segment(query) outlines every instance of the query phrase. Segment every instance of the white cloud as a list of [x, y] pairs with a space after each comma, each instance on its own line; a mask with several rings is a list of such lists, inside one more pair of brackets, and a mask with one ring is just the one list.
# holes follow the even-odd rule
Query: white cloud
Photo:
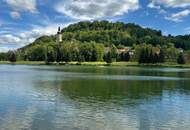
[[22, 40], [20, 38], [11, 34], [2, 34], [4, 35], [0, 35], [0, 44], [8, 44], [6, 43], [13, 44], [17, 44]]
[[149, 7], [157, 7], [161, 5], [166, 6], [164, 7], [169, 7], [174, 8], [181, 7], [182, 8], [190, 6], [190, 0], [151, 0], [150, 5], [149, 3]]
[[32, 13], [36, 13], [37, 12], [36, 5], [36, 0], [4, 0], [13, 10], [18, 12], [23, 11], [28, 11]]
[[157, 5], [153, 2], [155, 1], [153, 1], [149, 3], [148, 6], [149, 8], [160, 9], [161, 8], [160, 5]]
[[0, 47], [0, 52], [8, 52], [9, 50], [13, 50], [13, 48], [5, 47]]
[[124, 13], [128, 13], [129, 11], [133, 11], [138, 9], [139, 7], [139, 0], [90, 0], [86, 1], [82, 0], [62, 0], [60, 3], [59, 1], [55, 7], [56, 11], [72, 18], [82, 20], [91, 20], [101, 18], [118, 16], [119, 15], [123, 15]]
[[30, 43], [32, 42], [37, 38], [44, 35], [50, 36], [51, 35], [55, 35], [57, 33], [58, 27], [59, 25], [62, 29], [63, 28], [69, 25], [70, 24], [72, 23], [59, 23], [55, 24], [49, 23], [48, 25], [44, 26], [38, 26], [34, 25], [32, 29], [29, 31], [24, 31], [19, 34], [19, 37], [25, 41], [25, 43]]
[[159, 14], [165, 14], [166, 12], [167, 11], [160, 6], [161, 5], [156, 5], [154, 1], [153, 1], [149, 3], [147, 7], [154, 9], [157, 9]]
[[10, 12], [10, 16], [14, 19], [19, 19], [21, 17], [19, 12], [13, 11], [14, 12]]
[[187, 33], [190, 33], [190, 27], [188, 27], [184, 29]]
[[[14, 46], [13, 49], [16, 49], [24, 46], [30, 43], [31, 43], [41, 36], [46, 35], [52, 35], [56, 34], [59, 25], [62, 28], [67, 26], [72, 23], [59, 23], [55, 24], [49, 23], [48, 25], [44, 26], [35, 26], [35, 24], [31, 30], [22, 31], [18, 31], [18, 32], [14, 34], [10, 34], [12, 33], [8, 31], [0, 31], [0, 45], [6, 46], [6, 45], [10, 45]], [[7, 50], [7, 48], [3, 48], [0, 46], [0, 51], [3, 50]]]
[[165, 11], [167, 10], [161, 9], [159, 11], [160, 14], [164, 14], [168, 12]]
[[165, 10], [167, 10], [167, 8], [179, 8], [183, 9], [183, 11], [176, 13], [171, 14], [166, 16], [165, 14], [165, 18], [167, 20], [169, 20], [175, 22], [182, 22], [184, 17], [187, 17], [190, 13], [190, 8], [189, 10], [190, 4], [190, 0], [150, 0], [150, 2], [148, 5], [149, 8], [159, 9], [158, 10], [160, 14], [164, 14], [169, 13]]
[[165, 17], [165, 19], [170, 20], [176, 22], [181, 22], [184, 17], [186, 17], [190, 14], [190, 10], [189, 9], [185, 9], [187, 10], [184, 10], [180, 12], [172, 14], [169, 16]]

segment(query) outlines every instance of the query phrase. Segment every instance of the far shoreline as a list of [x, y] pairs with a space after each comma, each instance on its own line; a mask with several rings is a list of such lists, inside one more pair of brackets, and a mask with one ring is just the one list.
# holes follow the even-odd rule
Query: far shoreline
[[68, 65], [71, 66], [73, 65], [78, 66], [108, 66], [125, 67], [165, 67], [182, 68], [190, 68], [190, 63], [188, 63], [181, 65], [183, 64], [178, 64], [174, 62], [168, 62], [160, 64], [140, 64], [137, 62], [114, 62], [110, 64], [108, 64], [105, 62], [65, 62], [55, 63], [57, 62], [49, 63], [47, 64], [46, 62], [42, 61], [19, 61], [12, 63], [14, 62], [4, 61], [0, 61], [0, 65], [47, 65], [51, 66], [55, 65], [64, 66]]

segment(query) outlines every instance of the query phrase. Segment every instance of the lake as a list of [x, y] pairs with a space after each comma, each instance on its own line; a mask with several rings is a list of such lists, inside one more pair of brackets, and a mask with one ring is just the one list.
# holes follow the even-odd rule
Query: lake
[[190, 69], [170, 68], [132, 67], [93, 67], [71, 66], [37, 66], [15, 65], [0, 65], [0, 130], [190, 130]]

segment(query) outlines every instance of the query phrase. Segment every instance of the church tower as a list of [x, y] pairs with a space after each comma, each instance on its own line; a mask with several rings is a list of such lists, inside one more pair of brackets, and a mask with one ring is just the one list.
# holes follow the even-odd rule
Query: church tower
[[61, 60], [61, 55], [60, 50], [62, 39], [62, 35], [60, 27], [59, 26], [58, 31], [56, 37], [57, 50], [56, 55], [56, 61], [59, 63]]
[[57, 37], [56, 35], [57, 40], [56, 43], [59, 44], [60, 44], [61, 41], [62, 43], [62, 36], [60, 27], [58, 28]]

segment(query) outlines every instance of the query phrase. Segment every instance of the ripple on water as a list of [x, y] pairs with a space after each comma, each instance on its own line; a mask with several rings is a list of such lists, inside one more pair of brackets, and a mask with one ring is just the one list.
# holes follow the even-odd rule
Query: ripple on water
[[67, 78], [72, 78], [87, 79], [95, 79], [110, 80], [139, 80], [143, 81], [154, 80], [162, 80], [167, 81], [171, 80], [169, 81], [185, 80], [190, 80], [190, 78], [186, 78], [174, 77], [154, 76], [143, 76], [127, 75], [83, 75], [77, 76], [79, 75], [73, 75], [71, 76], [67, 75]]
[[[190, 79], [188, 76], [190, 73], [190, 69], [156, 68], [113, 68], [109, 67], [99, 68], [92, 68], [88, 71], [84, 66], [82, 71], [80, 67], [75, 67], [75, 69], [65, 67], [37, 66], [39, 67], [15, 66], [1, 66], [0, 69], [0, 121], [0, 129], [5, 130], [60, 130], [64, 129], [69, 130], [150, 130], [176, 130], [180, 129], [185, 130], [189, 130], [190, 126], [190, 89], [189, 85]], [[103, 69], [105, 71], [99, 71], [99, 69]], [[155, 73], [148, 73], [152, 71]]]

